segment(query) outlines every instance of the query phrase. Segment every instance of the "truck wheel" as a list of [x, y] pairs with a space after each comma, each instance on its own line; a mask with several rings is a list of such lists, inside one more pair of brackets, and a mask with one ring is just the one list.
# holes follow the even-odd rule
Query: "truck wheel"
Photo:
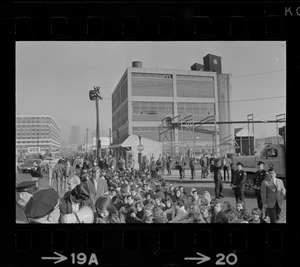
[[254, 174], [249, 174], [249, 172], [247, 175], [247, 179], [245, 183], [245, 191], [244, 191], [247, 196], [255, 196], [255, 190], [253, 188], [253, 184]]

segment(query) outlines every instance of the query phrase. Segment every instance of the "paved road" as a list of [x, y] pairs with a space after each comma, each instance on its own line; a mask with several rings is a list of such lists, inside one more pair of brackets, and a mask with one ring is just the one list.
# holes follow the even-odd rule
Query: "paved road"
[[[196, 178], [195, 181], [190, 179], [190, 176], [188, 176], [182, 181], [179, 180], [179, 175], [175, 172], [170, 176], [164, 175], [165, 180], [170, 182], [176, 186], [182, 185], [188, 194], [192, 188], [196, 188], [201, 195], [205, 191], [209, 192], [213, 198], [215, 194], [214, 191], [214, 183], [212, 177], [208, 176], [207, 178], [203, 179]], [[221, 202], [228, 201], [232, 203], [235, 208], [236, 203], [233, 190], [231, 188], [229, 183], [224, 183], [224, 187], [223, 192], [224, 198], [219, 199]], [[251, 211], [255, 207], [257, 207], [257, 202], [255, 196], [245, 196], [246, 207]], [[31, 180], [31, 175], [27, 173], [18, 173], [16, 179], [17, 183], [24, 181]], [[49, 182], [47, 174], [43, 174], [43, 178], [40, 181], [40, 189], [49, 188]], [[280, 223], [286, 223], [286, 200], [284, 202], [281, 214]], [[56, 189], [56, 184], [54, 184], [54, 189]], [[60, 198], [62, 195], [60, 193]]]

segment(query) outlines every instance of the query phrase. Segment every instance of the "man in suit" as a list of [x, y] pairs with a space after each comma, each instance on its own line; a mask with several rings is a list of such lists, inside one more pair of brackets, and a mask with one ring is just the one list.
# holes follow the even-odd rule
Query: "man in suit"
[[264, 210], [266, 210], [270, 219], [270, 223], [276, 223], [279, 218], [279, 216], [281, 212], [282, 204], [285, 196], [286, 190], [284, 186], [283, 181], [277, 178], [276, 177], [276, 173], [273, 168], [268, 169], [269, 176], [262, 182], [261, 187], [261, 194], [262, 202]]
[[191, 171], [191, 179], [194, 179], [195, 175], [195, 158], [193, 154], [192, 153], [189, 160], [189, 164]]
[[211, 223], [228, 223], [228, 220], [226, 216], [222, 210], [222, 203], [218, 201], [214, 206], [214, 213], [212, 215], [211, 219]]
[[240, 162], [239, 162], [235, 165], [237, 165], [237, 169], [232, 176], [231, 186], [234, 191], [235, 194], [236, 204], [240, 201], [241, 201], [244, 203], [245, 203], [244, 192], [245, 188], [245, 184], [247, 175], [245, 171], [241, 168], [243, 168], [243, 164]]
[[92, 178], [87, 180], [86, 182], [90, 193], [90, 196], [95, 206], [95, 204], [97, 199], [101, 196], [105, 194], [108, 194], [108, 186], [106, 181], [104, 177], [102, 175], [100, 178], [100, 169], [98, 166], [94, 166], [92, 169]]

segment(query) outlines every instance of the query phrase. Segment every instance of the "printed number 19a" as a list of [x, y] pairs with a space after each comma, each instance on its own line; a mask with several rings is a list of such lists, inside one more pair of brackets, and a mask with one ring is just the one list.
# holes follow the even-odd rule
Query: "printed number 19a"
[[[216, 265], [225, 265], [227, 263], [229, 265], [234, 265], [236, 264], [238, 259], [236, 255], [233, 253], [228, 254], [225, 258], [225, 255], [222, 253], [220, 253], [215, 256], [218, 258], [220, 258], [216, 261]], [[224, 262], [224, 258], [225, 260], [227, 262]]]
[[[82, 265], [86, 263], [87, 261], [87, 255], [86, 257], [85, 253], [81, 253], [77, 254], [77, 257], [75, 253], [73, 253], [71, 254], [72, 260], [72, 264], [77, 264]], [[88, 262], [88, 266], [89, 265], [93, 264], [98, 265], [98, 261], [96, 255], [93, 253], [92, 253]]]

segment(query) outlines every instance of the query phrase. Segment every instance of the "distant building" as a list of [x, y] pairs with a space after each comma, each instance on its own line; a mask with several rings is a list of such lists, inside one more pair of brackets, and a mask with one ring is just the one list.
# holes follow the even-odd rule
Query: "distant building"
[[234, 128], [235, 136], [235, 141], [237, 146], [235, 150], [235, 153], [243, 155], [254, 155], [254, 150], [255, 152], [254, 145], [254, 139], [252, 131], [250, 130], [248, 134], [248, 130], [245, 128], [236, 128], [235, 130]]
[[42, 154], [61, 151], [61, 129], [59, 125], [51, 115], [16, 115], [16, 148], [19, 153], [26, 154], [33, 154], [38, 153]]
[[[230, 121], [231, 117], [230, 110], [231, 88], [229, 74], [222, 74], [221, 57], [209, 54], [203, 58], [204, 64], [195, 63], [191, 66], [191, 70], [181, 70], [150, 68], [143, 68], [141, 62], [135, 61], [126, 70], [112, 94], [112, 133], [113, 141], [112, 148], [117, 149], [130, 134], [138, 135], [155, 141], [159, 141], [158, 127], [164, 118], [180, 116], [184, 118], [190, 115], [193, 115], [193, 121], [199, 122], [210, 118], [214, 121]], [[187, 152], [187, 147], [196, 146], [206, 146], [216, 140], [217, 154], [232, 153], [234, 149], [233, 144], [234, 140], [234, 136], [231, 124], [216, 125], [204, 126], [199, 126], [194, 136], [189, 130], [181, 130], [178, 126], [174, 131], [174, 142], [177, 146], [177, 152]]]
[[70, 129], [70, 135], [68, 144], [71, 145], [73, 145], [77, 144], [77, 145], [81, 142], [80, 137], [80, 127], [78, 126], [71, 126]]

